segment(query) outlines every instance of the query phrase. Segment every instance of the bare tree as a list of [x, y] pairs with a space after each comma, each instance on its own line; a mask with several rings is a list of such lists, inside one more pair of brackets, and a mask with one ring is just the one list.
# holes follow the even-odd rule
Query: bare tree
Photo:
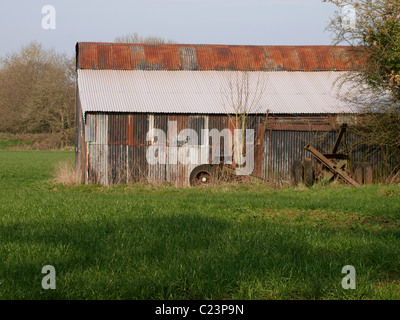
[[234, 145], [239, 146], [240, 149], [233, 150], [233, 153], [236, 157], [237, 162], [241, 165], [243, 154], [243, 147], [246, 135], [247, 123], [246, 121], [249, 115], [256, 111], [259, 113], [262, 111], [268, 113], [268, 110], [260, 110], [260, 102], [265, 92], [266, 84], [266, 72], [255, 72], [244, 70], [246, 71], [230, 71], [226, 72], [225, 82], [221, 90], [223, 100], [222, 102], [230, 122], [234, 124], [235, 129], [239, 129], [240, 137], [235, 136], [235, 141]]
[[0, 111], [2, 115], [0, 119], [0, 131], [17, 133], [24, 132], [44, 132], [62, 134], [66, 139], [67, 130], [71, 131], [74, 126], [75, 79], [74, 60], [51, 49], [47, 50], [40, 44], [35, 41], [21, 48], [20, 52], [11, 54], [1, 60], [0, 71]]
[[151, 36], [143, 37], [138, 35], [138, 33], [132, 33], [127, 35], [116, 37], [114, 41], [114, 42], [119, 43], [130, 43], [151, 44], [159, 44], [159, 45], [164, 44], [168, 44], [177, 43], [171, 40], [166, 40], [160, 37], [155, 36]]

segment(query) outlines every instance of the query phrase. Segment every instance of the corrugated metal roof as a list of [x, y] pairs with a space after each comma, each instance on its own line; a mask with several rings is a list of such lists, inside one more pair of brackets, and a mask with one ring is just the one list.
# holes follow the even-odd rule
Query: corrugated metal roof
[[[228, 104], [224, 104], [224, 100], [231, 94], [227, 84], [230, 80], [235, 85], [237, 74], [242, 75], [246, 72], [226, 71], [175, 71], [111, 70], [80, 70], [78, 72], [78, 85], [83, 115], [87, 112], [136, 112], [159, 113], [208, 114], [220, 114], [233, 113], [233, 109]], [[263, 90], [262, 96], [252, 113], [265, 113], [268, 109], [271, 113], [280, 114], [329, 114], [352, 113], [356, 112], [354, 108], [345, 103], [338, 98], [335, 83], [345, 72], [296, 72], [276, 71], [266, 72], [257, 71], [248, 73], [250, 77], [250, 92], [256, 92], [257, 83], [261, 83]]]
[[107, 43], [79, 42], [76, 46], [77, 69], [115, 70], [223, 70], [260, 71], [264, 70], [287, 71], [346, 71], [354, 69], [354, 59], [349, 58], [351, 54], [351, 47], [345, 46], [253, 46], [231, 45], [215, 45], [171, 44], [157, 45], [135, 44]]

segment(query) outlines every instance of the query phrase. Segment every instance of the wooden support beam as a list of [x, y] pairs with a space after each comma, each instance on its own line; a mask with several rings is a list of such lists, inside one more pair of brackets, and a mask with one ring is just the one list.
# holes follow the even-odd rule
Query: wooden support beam
[[328, 159], [314, 148], [310, 145], [305, 146], [305, 150], [309, 151], [333, 173], [338, 175], [347, 182], [353, 186], [358, 187], [361, 185], [358, 183], [353, 179], [344, 171], [337, 167], [337, 165]]
[[341, 127], [332, 150], [331, 153], [334, 154], [336, 153], [340, 144], [342, 138], [347, 128], [347, 124], [345, 123], [343, 123]]

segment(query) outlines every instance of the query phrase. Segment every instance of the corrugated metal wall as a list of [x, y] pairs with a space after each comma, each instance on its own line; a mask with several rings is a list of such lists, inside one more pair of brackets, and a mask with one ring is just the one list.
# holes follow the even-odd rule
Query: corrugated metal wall
[[[209, 154], [213, 154], [211, 137], [205, 146], [201, 146], [201, 129], [216, 129], [220, 132], [225, 128], [233, 129], [233, 124], [226, 115], [188, 115], [154, 114], [102, 113], [87, 113], [84, 128], [78, 120], [77, 133], [81, 133], [77, 139], [76, 160], [77, 168], [86, 183], [100, 183], [105, 185], [132, 182], [149, 181], [158, 183], [169, 182], [179, 186], [188, 186], [190, 173], [197, 164], [182, 164], [179, 157], [169, 158], [170, 162], [153, 164], [149, 164], [146, 158], [147, 149], [156, 141], [147, 141], [146, 136], [149, 130], [153, 128], [162, 129], [166, 134], [166, 142], [169, 147], [175, 146], [180, 147], [184, 142], [174, 145], [174, 137], [184, 129], [194, 129], [198, 135], [197, 139], [184, 156], [190, 155], [190, 149], [197, 149], [196, 160], [190, 157], [191, 161], [197, 160], [199, 164], [201, 148], [210, 148]], [[299, 159], [311, 158], [316, 166], [317, 162], [310, 153], [304, 150], [305, 145], [310, 144], [323, 153], [329, 153], [337, 138], [337, 130], [328, 131], [328, 122], [332, 122], [332, 117], [316, 117], [312, 120], [317, 128], [325, 128], [325, 131], [311, 131], [308, 124], [300, 125], [297, 117], [286, 121], [284, 126], [282, 118], [274, 116], [266, 122], [265, 116], [257, 115], [248, 116], [246, 127], [254, 130], [255, 138], [254, 155], [255, 163], [253, 175], [264, 179], [290, 181], [291, 168], [294, 160]], [[357, 141], [357, 137], [349, 131], [345, 136], [340, 149], [351, 153], [351, 161], [356, 162], [367, 162], [372, 163], [376, 178], [379, 174], [379, 168], [382, 161], [378, 152], [360, 147], [354, 150], [349, 149], [353, 142]], [[222, 151], [225, 146], [225, 141], [222, 137], [218, 143]], [[295, 124], [288, 125], [290, 121]]]

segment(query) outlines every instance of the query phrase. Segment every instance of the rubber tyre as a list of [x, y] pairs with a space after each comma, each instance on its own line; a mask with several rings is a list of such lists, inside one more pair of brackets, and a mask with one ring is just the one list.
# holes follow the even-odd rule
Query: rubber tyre
[[216, 169], [211, 165], [204, 164], [196, 167], [191, 171], [189, 179], [190, 179], [190, 185], [193, 186], [197, 186], [208, 185], [212, 184], [215, 180], [216, 176]]

